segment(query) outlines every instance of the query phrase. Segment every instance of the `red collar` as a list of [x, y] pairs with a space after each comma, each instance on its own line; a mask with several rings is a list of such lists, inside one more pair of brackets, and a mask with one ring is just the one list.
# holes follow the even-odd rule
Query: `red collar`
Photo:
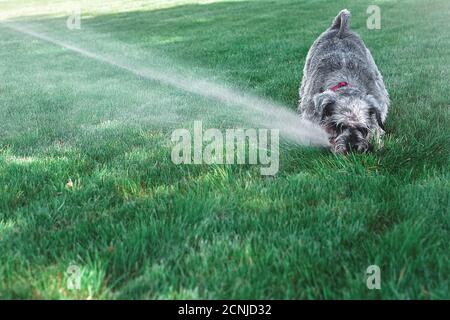
[[351, 86], [346, 82], [339, 82], [338, 84], [334, 86], [329, 88], [329, 90], [333, 91], [334, 92], [338, 89], [342, 87], [349, 86]]

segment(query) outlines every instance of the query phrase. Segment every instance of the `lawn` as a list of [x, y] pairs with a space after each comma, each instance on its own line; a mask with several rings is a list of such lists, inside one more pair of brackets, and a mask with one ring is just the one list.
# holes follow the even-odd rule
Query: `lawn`
[[[296, 109], [302, 68], [309, 47], [343, 7], [352, 10], [351, 27], [362, 36], [384, 76], [392, 102], [387, 121], [384, 148], [376, 153], [338, 156], [320, 149], [282, 142], [280, 149], [280, 169], [275, 177], [262, 176], [257, 165], [175, 165], [171, 160], [171, 132], [177, 128], [191, 128], [194, 120], [203, 120], [205, 127], [227, 128], [256, 125], [246, 122], [248, 112], [134, 74], [0, 24], [0, 299], [217, 299], [449, 299], [450, 183], [450, 87], [450, 4], [448, 0], [380, 1], [130, 1], [81, 1], [81, 30], [69, 30], [65, 23], [74, 3], [69, 1], [0, 1], [0, 22], [14, 24], [89, 51], [119, 59], [136, 67], [150, 67], [173, 72], [187, 71]], [[381, 6], [382, 29], [366, 29], [367, 7], [372, 4]], [[366, 285], [366, 268], [377, 264], [381, 271], [381, 290], [369, 290]], [[81, 268], [81, 290], [67, 288], [69, 265]], [[66, 184], [70, 178], [74, 184], [70, 189]]]

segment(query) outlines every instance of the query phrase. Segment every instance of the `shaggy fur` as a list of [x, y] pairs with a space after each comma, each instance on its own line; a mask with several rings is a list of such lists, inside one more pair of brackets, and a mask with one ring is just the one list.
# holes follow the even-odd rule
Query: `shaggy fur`
[[[300, 92], [299, 110], [303, 118], [307, 119], [319, 124], [327, 131], [333, 150], [338, 153], [346, 153], [352, 150], [363, 152], [372, 150], [371, 141], [375, 140], [379, 141], [384, 133], [383, 125], [388, 111], [389, 99], [382, 77], [370, 53], [359, 36], [350, 30], [349, 23], [350, 11], [342, 10], [335, 18], [330, 28], [325, 31], [314, 43], [310, 49], [305, 64]], [[336, 85], [343, 82], [347, 84], [336, 88]]]

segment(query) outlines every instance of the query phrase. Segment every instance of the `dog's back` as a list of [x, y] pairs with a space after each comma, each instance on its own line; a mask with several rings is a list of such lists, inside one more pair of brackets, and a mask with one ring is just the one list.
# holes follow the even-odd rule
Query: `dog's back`
[[388, 98], [382, 79], [381, 75], [378, 70], [369, 51], [358, 34], [350, 30], [349, 20], [350, 16], [350, 12], [344, 9], [337, 15], [329, 28], [319, 36], [310, 49], [305, 64], [300, 92], [300, 99], [299, 110], [305, 118], [312, 120], [318, 120], [314, 107], [313, 98], [315, 94], [322, 92], [331, 87], [343, 79], [349, 83], [353, 83], [363, 90], [362, 94], [371, 94], [379, 101], [382, 106], [380, 111], [383, 116], [383, 121], [387, 112]]

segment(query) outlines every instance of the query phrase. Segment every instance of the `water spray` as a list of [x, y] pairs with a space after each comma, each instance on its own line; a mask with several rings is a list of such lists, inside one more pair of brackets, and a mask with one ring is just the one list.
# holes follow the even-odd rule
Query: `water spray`
[[123, 62], [120, 57], [116, 57], [91, 51], [31, 29], [15, 23], [10, 23], [0, 22], [1, 25], [14, 31], [22, 33], [77, 53], [83, 56], [115, 67], [133, 74], [141, 78], [157, 82], [225, 104], [235, 106], [242, 106], [263, 116], [259, 124], [267, 128], [275, 128], [280, 129], [280, 133], [292, 142], [304, 145], [311, 145], [329, 147], [329, 142], [326, 133], [318, 126], [306, 120], [300, 118], [298, 114], [289, 110], [285, 107], [262, 98], [220, 85], [212, 81], [188, 75], [171, 72], [158, 70], [156, 68], [142, 67], [138, 68], [129, 63]]

